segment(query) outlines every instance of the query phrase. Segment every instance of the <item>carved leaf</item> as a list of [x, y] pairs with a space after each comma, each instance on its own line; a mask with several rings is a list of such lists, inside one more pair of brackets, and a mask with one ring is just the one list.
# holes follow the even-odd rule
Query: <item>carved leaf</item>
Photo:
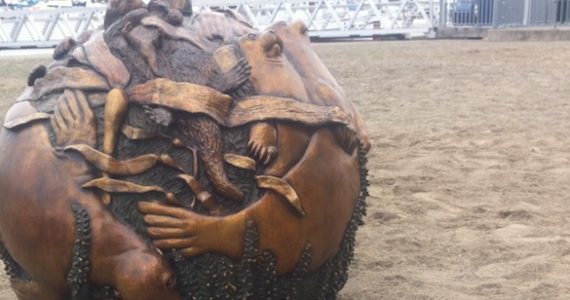
[[154, 154], [147, 154], [123, 161], [118, 160], [87, 145], [81, 144], [71, 145], [64, 148], [64, 151], [78, 151], [87, 161], [98, 169], [105, 173], [112, 175], [127, 176], [140, 174], [150, 169], [156, 165], [159, 160], [159, 156]]
[[37, 121], [49, 119], [52, 116], [49, 114], [40, 112], [36, 112], [38, 113], [35, 113], [18, 118], [5, 122], [3, 126], [8, 129], [15, 129], [21, 126]]
[[296, 210], [301, 216], [305, 215], [301, 202], [296, 192], [292, 186], [284, 180], [280, 178], [272, 176], [266, 175], [262, 175], [260, 176], [256, 176], [257, 183], [260, 188], [269, 189], [280, 194], [285, 197], [288, 201]]
[[112, 54], [103, 37], [103, 32], [97, 32], [83, 45], [75, 49], [72, 54], [75, 59], [83, 64], [90, 66], [104, 76], [112, 88], [124, 88], [128, 83], [130, 79], [130, 74], [124, 64], [116, 57]]
[[223, 156], [225, 157], [224, 158], [225, 162], [229, 164], [238, 168], [250, 170], [255, 171], [256, 169], [256, 161], [253, 159], [249, 157], [235, 154], [228, 153]]
[[189, 83], [185, 83], [175, 82], [170, 80], [159, 78], [147, 82], [143, 84], [138, 85], [127, 91], [129, 101], [144, 104], [158, 105], [191, 113], [203, 113], [208, 115], [221, 124], [225, 124], [225, 120], [227, 120], [229, 111], [233, 101], [231, 97], [208, 87]]
[[36, 80], [33, 90], [28, 96], [28, 100], [37, 100], [42, 96], [48, 93], [59, 90], [68, 89], [97, 90], [102, 90], [109, 91], [110, 87], [105, 79], [94, 71], [81, 68], [76, 68], [58, 67], [48, 72], [46, 76], [40, 79]]
[[95, 179], [86, 183], [81, 187], [86, 188], [95, 188], [111, 193], [138, 193], [157, 192], [162, 193], [166, 195], [166, 192], [161, 188], [157, 186], [145, 186], [136, 184], [131, 182], [114, 179], [107, 177], [100, 177], [102, 178]]

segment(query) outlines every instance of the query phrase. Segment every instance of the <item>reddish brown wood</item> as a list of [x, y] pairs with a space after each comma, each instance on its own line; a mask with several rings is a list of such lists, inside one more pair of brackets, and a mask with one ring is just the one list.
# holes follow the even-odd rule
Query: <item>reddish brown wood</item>
[[[356, 225], [361, 215], [366, 182], [361, 156], [370, 146], [362, 117], [309, 45], [306, 29], [301, 23], [275, 25], [269, 30], [258, 32], [239, 15], [230, 11], [200, 13], [184, 28], [182, 12], [187, 11], [187, 0], [151, 1], [147, 6], [138, 0], [111, 1], [105, 20], [105, 29], [62, 42], [56, 50], [54, 64], [36, 67], [27, 79], [30, 86], [7, 113], [0, 135], [0, 255], [17, 274], [10, 281], [19, 299], [91, 299], [105, 287], [104, 291], [125, 300], [188, 299], [224, 290], [228, 297], [265, 299], [283, 291], [283, 298], [333, 298], [342, 286], [350, 256]], [[313, 288], [301, 284], [312, 275], [319, 280]], [[279, 282], [291, 282], [294, 286], [283, 286], [276, 292]], [[176, 276], [188, 280], [176, 285]]]

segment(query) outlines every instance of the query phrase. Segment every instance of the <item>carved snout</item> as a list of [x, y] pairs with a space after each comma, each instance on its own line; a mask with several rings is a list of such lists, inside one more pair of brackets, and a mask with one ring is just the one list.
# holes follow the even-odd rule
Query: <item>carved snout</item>
[[271, 58], [275, 58], [281, 55], [283, 51], [283, 40], [279, 36], [275, 30], [270, 29], [263, 32], [260, 38], [262, 44], [266, 53], [267, 57]]

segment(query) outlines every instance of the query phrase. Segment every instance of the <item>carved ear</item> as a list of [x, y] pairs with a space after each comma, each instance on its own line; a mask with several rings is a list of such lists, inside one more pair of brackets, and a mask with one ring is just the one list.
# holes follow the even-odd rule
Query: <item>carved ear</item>
[[227, 9], [228, 10], [223, 10], [223, 12], [226, 17], [227, 18], [231, 18], [237, 21], [243, 25], [249, 28], [253, 28], [253, 25], [242, 15], [234, 11]]
[[306, 26], [304, 22], [300, 21], [296, 21], [290, 25], [290, 28], [292, 28], [294, 32], [298, 33], [302, 35], [308, 35], [308, 31], [309, 31], [308, 27]]
[[183, 22], [183, 15], [180, 9], [176, 8], [176, 5], [180, 5], [173, 0], [151, 0], [147, 6], [149, 12], [153, 15], [155, 15], [173, 25], [174, 26], [181, 26]]
[[111, 35], [127, 33], [139, 24], [143, 18], [149, 15], [148, 10], [144, 8], [140, 8], [133, 11], [131, 11], [124, 15], [119, 18], [115, 21], [106, 29], [106, 33]]
[[192, 9], [192, 1], [190, 0], [164, 0], [169, 3], [171, 9], [174, 9], [179, 11], [185, 16], [191, 16], [193, 12]]
[[145, 7], [144, 1], [140, 0], [111, 0], [106, 11], [104, 22], [104, 29], [109, 28], [112, 24], [125, 15], [130, 12], [139, 8]]

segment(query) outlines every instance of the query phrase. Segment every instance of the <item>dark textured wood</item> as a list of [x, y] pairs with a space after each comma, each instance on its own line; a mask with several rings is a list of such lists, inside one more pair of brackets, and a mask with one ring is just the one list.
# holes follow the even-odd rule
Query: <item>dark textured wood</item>
[[41, 97], [49, 93], [63, 90], [64, 89], [79, 89], [90, 90], [109, 91], [110, 87], [106, 79], [94, 71], [81, 68], [73, 68], [59, 67], [51, 71], [44, 77], [35, 81], [34, 88], [31, 94], [25, 100], [37, 100]]
[[[276, 255], [278, 270], [282, 274], [293, 270], [307, 243], [313, 244], [311, 270], [315, 270], [338, 251], [344, 232], [352, 214], [352, 210], [360, 192], [359, 162], [355, 154], [349, 156], [338, 146], [335, 138], [329, 129], [324, 129], [314, 134], [301, 160], [283, 176], [283, 180], [289, 183], [296, 192], [303, 205], [304, 218], [300, 218], [281, 193], [268, 192], [255, 203], [239, 213], [222, 218], [205, 217], [181, 208], [171, 208], [158, 203], [139, 204], [140, 212], [153, 217], [145, 220], [149, 226], [149, 234], [158, 240], [154, 243], [162, 249], [183, 248], [182, 254], [192, 256], [211, 251], [237, 258], [241, 257], [247, 220], [254, 220], [260, 231], [260, 248], [269, 250]], [[171, 236], [169, 228], [186, 228]], [[164, 217], [172, 218], [172, 222], [164, 223], [157, 221]], [[322, 176], [322, 174], [334, 174], [337, 176]]]
[[92, 68], [104, 76], [107, 80], [111, 88], [125, 88], [130, 80], [130, 75], [124, 64], [113, 55], [104, 40], [102, 32], [98, 32], [93, 34], [89, 40], [82, 46], [76, 48], [71, 55], [75, 59], [79, 62]]
[[[66, 278], [71, 262], [74, 237], [74, 219], [71, 209], [71, 203], [81, 203], [90, 215], [93, 223], [93, 230], [90, 280], [93, 284], [114, 286], [124, 299], [179, 299], [169, 282], [173, 275], [158, 253], [151, 248], [127, 226], [116, 220], [103, 205], [97, 194], [80, 188], [82, 184], [92, 179], [90, 166], [72, 156], [60, 158], [54, 153], [45, 124], [34, 123], [16, 132], [3, 129], [0, 135], [0, 189], [2, 196], [0, 203], [0, 234], [2, 242], [32, 280], [22, 288], [22, 293], [34, 292], [30, 299], [43, 299], [54, 300], [69, 299], [69, 289]], [[21, 102], [9, 111], [7, 119], [37, 112], [26, 102]], [[13, 287], [18, 290], [18, 285], [13, 281]]]

